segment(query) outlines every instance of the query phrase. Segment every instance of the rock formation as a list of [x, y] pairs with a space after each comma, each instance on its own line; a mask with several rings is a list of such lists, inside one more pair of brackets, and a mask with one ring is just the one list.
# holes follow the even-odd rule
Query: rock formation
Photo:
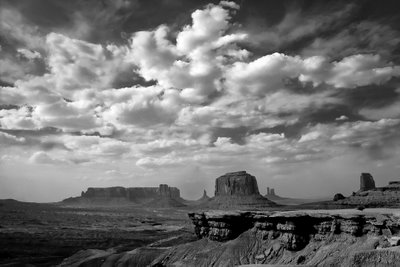
[[158, 192], [161, 197], [165, 197], [175, 199], [179, 199], [180, 197], [180, 193], [179, 189], [174, 187], [170, 187], [166, 184], [161, 184], [160, 183]]
[[394, 240], [400, 239], [399, 234], [400, 225], [395, 215], [378, 213], [361, 213], [357, 211], [353, 213], [344, 213], [340, 211], [316, 211], [264, 212], [212, 211], [190, 213], [189, 215], [194, 225], [198, 241], [180, 245], [172, 248], [162, 254], [152, 262], [152, 266], [237, 266], [243, 264], [261, 264], [317, 266], [398, 266], [400, 258], [400, 248]]
[[334, 203], [336, 205], [340, 205], [349, 207], [353, 207], [362, 206], [367, 208], [370, 207], [398, 207], [400, 202], [400, 181], [391, 181], [387, 186], [381, 187], [375, 187], [375, 183], [371, 175], [366, 173], [362, 173], [360, 180], [360, 189], [358, 192], [354, 192], [351, 196], [341, 199], [336, 200]]
[[344, 194], [338, 193], [334, 195], [333, 201], [336, 201], [341, 200], [346, 198], [342, 195]]
[[258, 187], [256, 178], [245, 171], [236, 172], [228, 173], [217, 178], [215, 184], [215, 197], [207, 203], [209, 208], [246, 208], [257, 208], [266, 207], [277, 206], [275, 203], [260, 195]]
[[276, 196], [275, 191], [275, 190], [276, 189], [272, 188], [267, 187], [267, 192], [266, 197], [271, 196]]
[[157, 197], [152, 200], [152, 201], [148, 203], [149, 206], [158, 207], [182, 207], [187, 205], [183, 204], [184, 200], [180, 198], [180, 190], [174, 187], [169, 187], [168, 185], [164, 184], [160, 184], [157, 193], [158, 193]]
[[244, 195], [242, 196], [253, 195], [259, 195], [259, 192], [256, 178], [245, 171], [235, 172], [227, 173], [223, 175], [216, 179], [215, 188], [215, 197], [224, 196], [239, 196]]
[[375, 186], [375, 182], [371, 174], [369, 173], [362, 173], [360, 177], [360, 192], [374, 189], [376, 188]]
[[170, 187], [165, 184], [160, 184], [159, 187], [133, 187], [129, 188], [119, 187], [113, 187], [99, 188], [89, 187], [86, 192], [82, 192], [80, 197], [69, 198], [62, 201], [65, 204], [89, 204], [87, 205], [96, 204], [104, 205], [123, 204], [146, 204], [158, 206], [183, 206], [179, 189], [175, 187]]

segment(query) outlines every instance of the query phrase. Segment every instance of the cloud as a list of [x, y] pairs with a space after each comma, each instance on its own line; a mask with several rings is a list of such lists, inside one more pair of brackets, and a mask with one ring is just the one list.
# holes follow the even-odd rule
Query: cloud
[[152, 31], [143, 31], [134, 34], [131, 40], [131, 47], [130, 60], [140, 67], [138, 71], [147, 81], [155, 80], [163, 87], [180, 89], [182, 98], [188, 102], [199, 103], [203, 102], [220, 90], [220, 81], [222, 70], [222, 66], [225, 60], [224, 55], [228, 54], [232, 57], [239, 57], [243, 58], [247, 55], [246, 51], [234, 46], [232, 43], [245, 39], [247, 35], [239, 33], [233, 33], [229, 35], [224, 35], [230, 25], [231, 11], [220, 5], [215, 5], [209, 4], [205, 9], [197, 10], [192, 13], [192, 25], [185, 26], [176, 36], [176, 46], [168, 39], [170, 30], [167, 26], [163, 25]]
[[32, 119], [31, 111], [28, 107], [24, 106], [18, 109], [11, 109], [7, 110], [7, 109], [0, 110], [0, 122], [1, 128], [6, 129], [36, 129], [40, 123], [33, 118]]
[[118, 47], [114, 45], [110, 45], [104, 46], [70, 38], [61, 34], [51, 33], [46, 36], [46, 43], [49, 51], [48, 60], [49, 67], [51, 72], [49, 78], [55, 85], [58, 91], [69, 97], [73, 97], [73, 91], [88, 88], [104, 89], [111, 87], [113, 83], [118, 77], [119, 73], [124, 73], [125, 69], [133, 68], [130, 64], [125, 61], [126, 48], [122, 47]]
[[1, 35], [12, 43], [23, 44], [23, 46], [35, 50], [44, 48], [44, 33], [40, 32], [39, 28], [31, 24], [15, 9], [3, 6], [0, 10], [0, 27]]
[[1, 132], [0, 133], [0, 146], [13, 145], [18, 144], [22, 144], [26, 142], [26, 139], [22, 137], [18, 137], [7, 133]]
[[69, 162], [62, 160], [51, 157], [49, 154], [43, 151], [37, 151], [29, 158], [29, 162], [33, 164], [64, 164]]
[[320, 55], [338, 59], [352, 55], [363, 53], [361, 54], [375, 53], [380, 55], [384, 58], [390, 58], [393, 54], [400, 43], [400, 37], [396, 31], [389, 25], [378, 21], [366, 20], [368, 21], [355, 22], [348, 25], [335, 34], [323, 37], [316, 37], [311, 44], [303, 49], [302, 54], [306, 56]]
[[131, 95], [123, 102], [114, 104], [104, 111], [103, 115], [105, 119], [117, 125], [133, 125], [143, 127], [160, 124], [170, 124], [175, 121], [177, 110], [179, 110], [180, 105], [180, 101], [178, 93], [176, 90], [163, 90], [158, 87], [152, 87], [142, 88], [138, 87], [129, 89]]
[[344, 58], [340, 61], [330, 63], [328, 59], [322, 56], [315, 56], [304, 59], [298, 56], [289, 56], [279, 53], [264, 56], [248, 63], [244, 62], [235, 62], [231, 68], [227, 70], [226, 79], [227, 88], [234, 93], [244, 95], [255, 95], [262, 96], [269, 92], [284, 89], [287, 80], [295, 78], [302, 82], [312, 82], [315, 87], [324, 82], [337, 88], [353, 88], [373, 84], [379, 85], [388, 81], [393, 77], [400, 76], [400, 66], [396, 66], [391, 63], [387, 64], [381, 60], [380, 55], [355, 55]]
[[[268, 52], [287, 50], [291, 49], [296, 50], [304, 46], [301, 41], [315, 37], [322, 33], [343, 27], [349, 20], [356, 9], [356, 5], [351, 4], [336, 6], [334, 5], [322, 6], [318, 4], [306, 9], [302, 9], [297, 5], [288, 6], [284, 15], [280, 21], [274, 25], [268, 24], [264, 18], [250, 18], [245, 28], [249, 33], [250, 37], [247, 41], [253, 46]], [[297, 47], [293, 47], [293, 44], [297, 44]]]
[[38, 59], [42, 57], [40, 53], [36, 51], [32, 51], [24, 48], [18, 48], [20, 49], [16, 49], [18, 50], [16, 51], [24, 57], [30, 60]]

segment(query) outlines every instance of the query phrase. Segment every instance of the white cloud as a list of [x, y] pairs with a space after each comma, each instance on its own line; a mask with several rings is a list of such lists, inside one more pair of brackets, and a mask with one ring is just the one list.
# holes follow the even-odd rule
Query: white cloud
[[20, 48], [16, 50], [18, 51], [17, 52], [23, 56], [24, 57], [30, 60], [32, 60], [37, 59], [42, 57], [40, 53], [36, 51], [32, 51], [24, 48]]
[[110, 45], [104, 46], [70, 38], [61, 34], [51, 33], [46, 36], [46, 43], [49, 51], [48, 62], [51, 72], [49, 78], [55, 85], [55, 89], [62, 93], [67, 97], [73, 97], [73, 91], [88, 88], [104, 89], [110, 87], [119, 74], [133, 67], [125, 61], [125, 57], [127, 49], [121, 46]]
[[0, 110], [0, 124], [3, 129], [21, 129], [25, 130], [34, 129], [38, 128], [39, 124], [39, 122], [33, 118], [32, 119], [31, 111], [28, 107], [24, 106], [18, 109], [13, 109], [5, 110], [7, 109]]
[[364, 54], [364, 55], [359, 54], [344, 58], [338, 62], [328, 63], [326, 58], [317, 57], [319, 58], [318, 62], [313, 62], [312, 67], [305, 70], [308, 70], [302, 73], [299, 79], [302, 81], [310, 81], [315, 84], [319, 84], [323, 82], [332, 85], [337, 88], [353, 88], [373, 84], [381, 85], [395, 76], [400, 76], [400, 66], [394, 66], [391, 64], [385, 64], [381, 59], [379, 55]]

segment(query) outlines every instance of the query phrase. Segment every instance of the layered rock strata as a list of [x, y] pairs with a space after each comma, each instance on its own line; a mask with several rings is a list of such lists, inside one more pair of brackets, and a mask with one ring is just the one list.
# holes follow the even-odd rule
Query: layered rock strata
[[[379, 266], [397, 266], [400, 262], [400, 251], [397, 246], [398, 242], [394, 242], [399, 234], [400, 224], [397, 215], [379, 213], [358, 212], [346, 210], [348, 211], [266, 212], [251, 212], [241, 211], [237, 212], [219, 211], [190, 213], [189, 216], [194, 224], [195, 232], [200, 240], [172, 248], [153, 261], [153, 266], [234, 266], [242, 264], [280, 264], [284, 265], [297, 264], [315, 266], [377, 266], [371, 263], [384, 263]], [[387, 254], [389, 258], [386, 263], [380, 258]]]

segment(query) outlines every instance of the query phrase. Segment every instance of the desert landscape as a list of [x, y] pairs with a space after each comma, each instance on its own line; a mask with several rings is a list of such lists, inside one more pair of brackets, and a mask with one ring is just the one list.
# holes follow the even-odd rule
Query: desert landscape
[[[278, 196], [268, 187], [266, 196], [260, 195], [256, 178], [245, 171], [224, 174], [216, 179], [214, 197], [208, 197], [205, 191], [202, 199], [191, 201], [181, 198], [179, 189], [164, 184], [153, 188], [89, 188], [78, 197], [71, 197], [57, 203], [44, 204], [20, 202], [13, 200], [2, 200], [0, 207], [1, 220], [0, 231], [1, 238], [0, 265], [5, 266], [196, 266], [249, 266], [254, 263], [260, 266], [375, 266], [396, 266], [400, 259], [400, 182], [394, 181], [385, 187], [377, 188], [371, 174], [362, 173], [360, 177], [360, 190], [347, 197], [335, 195], [331, 201], [311, 202], [292, 205], [284, 205], [289, 200]], [[267, 198], [272, 195], [282, 203], [277, 203]]]
[[331, 267], [399, 267], [400, 261], [400, 0], [394, 0], [66, 0], [0, 0], [0, 267], [193, 267], [280, 267], [284, 266]]

